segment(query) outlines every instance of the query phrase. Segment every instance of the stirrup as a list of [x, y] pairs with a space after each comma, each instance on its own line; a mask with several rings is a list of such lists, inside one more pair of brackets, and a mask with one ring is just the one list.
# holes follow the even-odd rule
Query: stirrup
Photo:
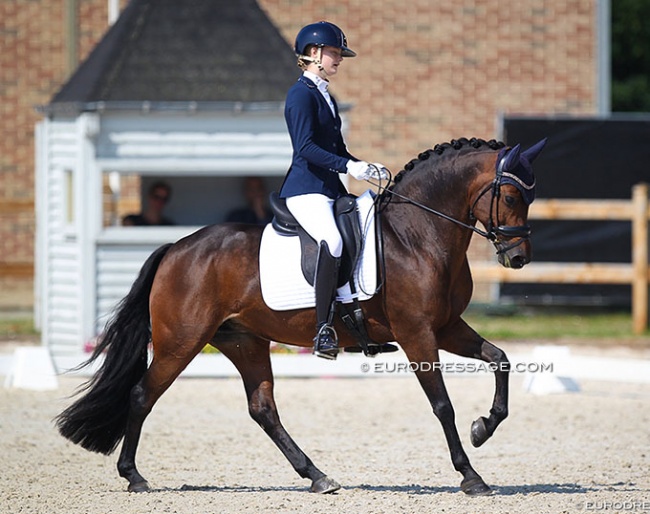
[[319, 328], [314, 340], [313, 355], [330, 360], [336, 360], [339, 349], [338, 348], [338, 337], [335, 329], [329, 324], [323, 323]]

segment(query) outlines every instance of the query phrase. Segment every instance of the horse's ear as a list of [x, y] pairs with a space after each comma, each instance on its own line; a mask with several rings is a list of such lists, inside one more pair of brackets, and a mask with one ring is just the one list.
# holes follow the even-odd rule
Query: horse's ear
[[546, 144], [548, 138], [544, 138], [526, 150], [522, 153], [522, 157], [526, 159], [528, 163], [532, 163], [542, 150]]
[[505, 155], [502, 170], [505, 171], [512, 171], [518, 165], [519, 161], [519, 157], [521, 146], [518, 144], [514, 147]]

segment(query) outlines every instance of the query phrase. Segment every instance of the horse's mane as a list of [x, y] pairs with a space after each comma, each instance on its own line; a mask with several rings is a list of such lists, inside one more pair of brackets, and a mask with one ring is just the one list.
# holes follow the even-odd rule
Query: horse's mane
[[472, 151], [483, 147], [487, 147], [492, 150], [498, 150], [505, 147], [505, 143], [493, 139], [488, 141], [478, 138], [474, 138], [468, 139], [463, 137], [458, 139], [454, 139], [448, 142], [436, 144], [433, 149], [429, 149], [423, 152], [406, 164], [402, 170], [395, 176], [394, 181], [396, 183], [400, 182], [403, 178], [405, 173], [412, 170], [417, 164], [428, 159], [434, 155], [441, 156], [446, 150], [451, 149], [458, 151], [464, 149], [468, 149]]

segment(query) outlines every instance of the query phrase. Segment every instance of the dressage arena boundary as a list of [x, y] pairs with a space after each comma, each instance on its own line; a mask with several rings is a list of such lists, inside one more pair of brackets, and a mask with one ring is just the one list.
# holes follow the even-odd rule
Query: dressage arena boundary
[[603, 220], [630, 221], [632, 225], [632, 263], [571, 263], [533, 262], [518, 270], [507, 269], [495, 263], [487, 262], [471, 262], [471, 270], [475, 281], [488, 282], [602, 284], [623, 284], [632, 286], [632, 310], [633, 332], [638, 335], [644, 332], [648, 327], [648, 284], [650, 280], [648, 226], [650, 215], [650, 206], [648, 198], [648, 184], [640, 183], [633, 187], [631, 200], [567, 200], [561, 199], [537, 200], [530, 206], [529, 219], [552, 220]]
[[[526, 392], [538, 395], [580, 391], [580, 380], [591, 380], [650, 384], [650, 361], [639, 359], [601, 356], [597, 357], [573, 354], [568, 346], [546, 345], [537, 345], [525, 351], [508, 352], [513, 375], [523, 377], [523, 387]], [[309, 354], [293, 354], [271, 353], [271, 359], [275, 378], [357, 378], [362, 379], [411, 377], [415, 366], [431, 363], [409, 363], [402, 351], [396, 353], [380, 355], [374, 358], [367, 358], [360, 354], [343, 354], [336, 362], [324, 361]], [[90, 378], [101, 366], [102, 357], [86, 368], [72, 370], [88, 355], [72, 355], [57, 358], [55, 366], [33, 366], [35, 352], [48, 353], [44, 346], [20, 350], [31, 352], [27, 363], [16, 356], [0, 355], [0, 376], [5, 375], [5, 387], [39, 390], [58, 389], [58, 376], [64, 375]], [[233, 364], [222, 354], [199, 354], [181, 374], [181, 378], [235, 378], [240, 376]], [[442, 352], [439, 365], [446, 376], [465, 377], [492, 374], [478, 361]]]

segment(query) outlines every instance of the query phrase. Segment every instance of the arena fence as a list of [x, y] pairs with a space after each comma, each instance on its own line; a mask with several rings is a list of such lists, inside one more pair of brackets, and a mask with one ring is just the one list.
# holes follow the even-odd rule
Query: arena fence
[[642, 334], [648, 327], [648, 284], [650, 280], [650, 270], [648, 262], [649, 248], [648, 230], [650, 214], [650, 203], [648, 197], [648, 184], [640, 183], [633, 187], [631, 200], [563, 200], [559, 199], [537, 200], [532, 204], [529, 215], [529, 219], [558, 220], [607, 220], [628, 221], [632, 222], [632, 263], [570, 263], [534, 262], [519, 270], [510, 270], [491, 262], [472, 262], [471, 267], [475, 281], [536, 283], [630, 284], [632, 288], [632, 308], [633, 330], [634, 334]]

